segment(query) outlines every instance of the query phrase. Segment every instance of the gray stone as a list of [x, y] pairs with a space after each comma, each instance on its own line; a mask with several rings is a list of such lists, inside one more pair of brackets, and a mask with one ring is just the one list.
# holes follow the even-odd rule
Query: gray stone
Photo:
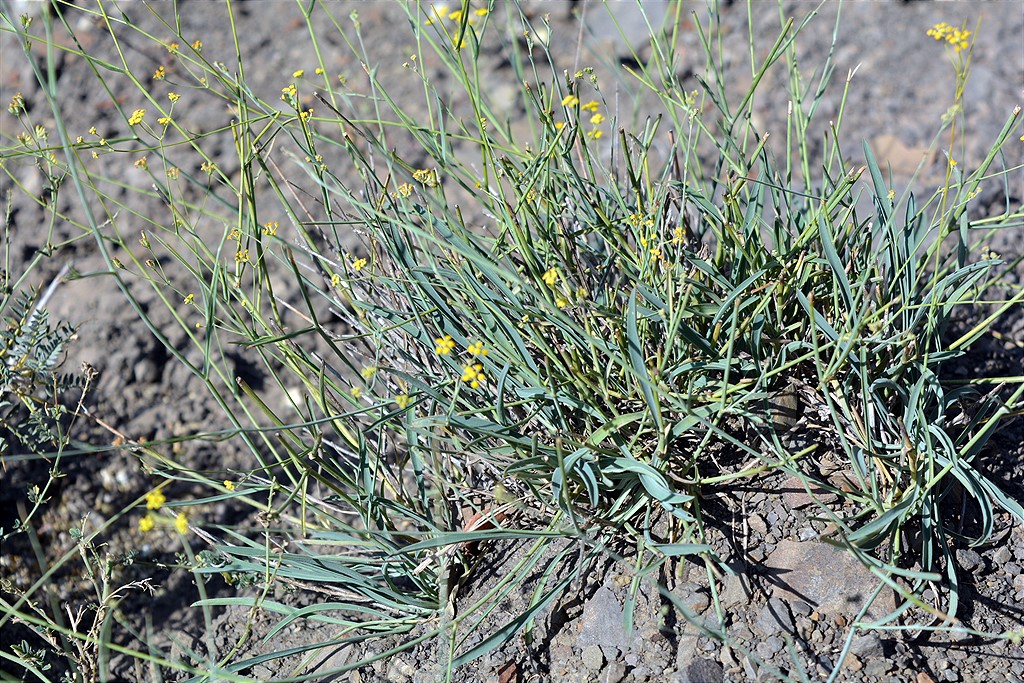
[[782, 632], [795, 633], [795, 625], [786, 603], [777, 597], [771, 597], [768, 602], [759, 612], [751, 627], [755, 632], [765, 636], [772, 636]]
[[603, 683], [618, 683], [624, 679], [626, 675], [626, 665], [622, 662], [616, 661], [609, 664], [600, 680]]
[[868, 677], [872, 676], [879, 677], [883, 676], [890, 670], [892, 663], [883, 657], [876, 657], [866, 661], [863, 671], [863, 675]]
[[679, 596], [682, 604], [696, 614], [703, 613], [708, 607], [711, 601], [702, 586], [694, 582], [688, 582], [678, 585], [673, 592]]
[[983, 560], [980, 554], [973, 550], [967, 549], [960, 549], [956, 551], [956, 559], [964, 570], [971, 572], [983, 565]]
[[862, 660], [883, 656], [884, 652], [883, 644], [879, 636], [873, 632], [855, 635], [851, 642], [850, 648], [850, 652], [856, 655]]
[[596, 645], [591, 645], [584, 648], [581, 656], [582, 662], [584, 667], [591, 671], [597, 671], [604, 665], [605, 659], [600, 646]]
[[1003, 565], [1011, 561], [1012, 555], [1009, 549], [1005, 546], [1002, 546], [994, 552], [992, 559], [993, 563], [998, 566]]
[[[772, 585], [772, 594], [787, 601], [803, 600], [817, 610], [830, 614], [855, 615], [876, 589], [878, 581], [852, 554], [819, 542], [798, 542], [782, 540], [766, 561], [764, 571]], [[883, 591], [874, 602], [868, 613], [869, 618], [879, 618], [892, 612], [896, 606], [890, 591]]]
[[763, 535], [767, 533], [768, 529], [766, 521], [760, 514], [754, 513], [749, 516], [748, 520], [748, 524], [751, 530]]
[[722, 683], [724, 680], [724, 671], [721, 664], [711, 659], [705, 658], [701, 658], [693, 661], [684, 669], [682, 670], [685, 675], [684, 679], [690, 683]]
[[749, 600], [751, 593], [750, 582], [748, 577], [743, 572], [735, 574], [726, 574], [722, 580], [722, 586], [719, 597], [720, 602], [723, 607], [730, 607], [741, 604], [746, 604]]
[[614, 647], [625, 652], [633, 638], [633, 633], [627, 632], [624, 623], [624, 613], [622, 607], [609, 588], [602, 586], [584, 606], [581, 622], [581, 628], [577, 646], [584, 648], [592, 645]]
[[804, 600], [795, 600], [790, 603], [790, 610], [795, 615], [807, 617], [811, 614], [812, 610], [810, 606]]

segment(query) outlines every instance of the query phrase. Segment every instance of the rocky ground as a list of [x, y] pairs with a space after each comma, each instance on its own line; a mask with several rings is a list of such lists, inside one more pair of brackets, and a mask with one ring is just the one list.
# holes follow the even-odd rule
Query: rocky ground
[[[652, 580], [639, 580], [631, 627], [624, 626], [623, 609], [634, 578], [623, 563], [597, 562], [572, 582], [565, 598], [540, 614], [531, 633], [455, 672], [455, 681], [747, 681], [783, 678], [823, 680], [836, 668], [843, 682], [1024, 681], [1024, 647], [1006, 640], [959, 634], [853, 628], [857, 615], [879, 582], [850, 556], [815, 541], [828, 527], [802, 486], [777, 474], [728, 491], [708, 491], [704, 503], [712, 546], [735, 573], [715, 573], [702, 565], [680, 564], [657, 579], [697, 617], [693, 625], [672, 617]], [[962, 164], [978, 164], [1024, 90], [1024, 10], [1019, 2], [862, 2], [844, 2], [835, 56], [837, 88], [823, 103], [822, 122], [838, 111], [842, 78], [855, 69], [842, 124], [845, 154], [857, 162], [861, 140], [868, 140], [880, 161], [891, 163], [898, 192], [910, 180], [952, 100], [952, 70], [940, 46], [924, 34], [936, 22], [980, 24], [966, 99], [968, 130]], [[86, 278], [60, 284], [50, 303], [51, 314], [79, 328], [67, 367], [89, 362], [101, 375], [88, 400], [92, 420], [76, 437], [94, 446], [115, 443], [116, 434], [159, 441], [226, 425], [204, 388], [167, 354], [107, 278]], [[136, 624], [147, 618], [165, 630], [160, 642], [176, 641], [175, 654], [212, 647], [224, 653], [240, 640], [248, 615], [238, 607], [214, 612], [212, 635], [191, 602], [197, 598], [191, 575], [166, 568], [180, 548], [177, 540], [140, 539], [133, 521], [113, 516], [152, 485], [130, 452], [115, 448], [68, 461], [39, 535], [55, 558], [71, 545], [67, 530], [86, 516], [93, 527], [110, 523], [105, 541], [112, 551], [139, 549], [134, 578], [150, 575], [159, 587], [153, 597], [126, 603]], [[977, 632], [1001, 633], [1024, 624], [1024, 528], [1001, 514], [992, 544], [956, 550], [962, 581], [961, 624]], [[633, 58], [606, 11], [597, 3], [526, 3], [525, 11], [538, 25], [547, 17], [557, 72], [595, 65], [607, 94], [630, 80], [621, 70]], [[234, 4], [243, 54], [250, 60], [250, 85], [272, 100], [294, 70], [308, 65], [308, 38], [295, 4], [282, 2]], [[416, 97], [416, 81], [402, 75], [409, 41], [399, 8], [387, 3], [359, 3], [358, 10], [365, 41], [400, 96]], [[1012, 377], [1024, 368], [1024, 311], [1016, 310], [963, 363], [963, 374]], [[96, 90], [82, 62], [63, 56], [57, 73], [59, 98], [75, 107], [71, 119], [82, 131], [114, 121], [107, 94]], [[446, 643], [431, 640], [350, 674], [350, 681], [435, 681]], [[1020, 418], [999, 433], [978, 464], [1019, 501], [1024, 499], [1024, 437]], [[750, 78], [745, 4], [721, 3], [722, 58], [733, 92], [744, 92]], [[47, 241], [43, 209], [15, 193], [9, 234], [13, 272], [33, 258]], [[69, 262], [82, 274], [103, 269], [94, 245], [69, 225], [57, 225], [51, 243], [65, 243], [34, 272], [45, 285]], [[481, 549], [486, 559], [463, 588], [454, 610], [473, 604], [527, 551], [523, 544], [501, 540]], [[212, 58], [229, 56], [223, 3], [179, 2], [184, 34], [203, 38]], [[0, 33], [0, 100], [21, 92], [44, 120], [33, 75], [13, 39]], [[264, 680], [337, 666], [399, 643], [341, 648], [308, 663], [302, 657], [256, 666], [248, 675]], [[46, 477], [46, 464], [15, 461], [0, 473], [0, 526], [9, 527], [27, 487]], [[838, 3], [825, 4], [800, 39], [803, 72], [811, 81], [815, 64], [829, 49]], [[755, 110], [755, 124], [764, 131], [784, 131], [787, 106], [782, 70], [771, 71]], [[334, 636], [328, 626], [294, 623], [266, 645], [247, 639], [239, 655], [321, 642]], [[531, 592], [516, 592], [505, 597], [461, 647], [468, 648], [530, 606]], [[31, 548], [11, 544], [0, 552], [0, 573], [24, 587], [38, 577]], [[1023, 153], [1017, 149], [1010, 196], [996, 188], [981, 196], [977, 213], [998, 213], [1006, 201], [1018, 206], [1024, 195]], [[775, 3], [754, 0], [755, 34], [761, 55], [777, 33], [779, 12]], [[508, 79], [511, 73], [496, 51], [485, 54], [496, 97], [505, 92], [512, 119], [520, 108]], [[704, 65], [691, 18], [684, 18], [681, 56], [689, 83]], [[221, 103], [197, 101], [187, 114], [190, 129], [213, 130], [227, 117]], [[231, 461], [231, 443], [206, 444], [189, 454], [195, 467], [213, 469]], [[86, 49], [110, 55], [113, 49], [101, 27], [82, 15], [74, 26]], [[647, 28], [626, 3], [614, 6], [618, 24], [642, 50]], [[332, 68], [357, 76], [359, 69], [340, 41], [328, 38], [322, 47]], [[992, 248], [1012, 260], [1024, 253], [1024, 227], [995, 235]], [[70, 569], [58, 575], [61, 599], [75, 605], [88, 585]], [[162, 37], [166, 32], [141, 3], [130, 3], [131, 20]], [[127, 44], [131, 60], [156, 64], [163, 58], [156, 45]], [[882, 591], [865, 618], [881, 616], [896, 604], [892, 592]], [[552, 576], [569, 576], [580, 554], [570, 547]], [[121, 659], [112, 668], [124, 680], [150, 680]], [[818, 3], [786, 2], [783, 13], [801, 19]], [[32, 167], [14, 171], [30, 192], [42, 190]], [[934, 183], [944, 161], [928, 158], [921, 180]], [[151, 211], [139, 196], [124, 194], [129, 210]], [[11, 116], [0, 116], [0, 130], [6, 138], [17, 133]], [[209, 522], [230, 522], [230, 508], [211, 509]], [[222, 597], [235, 591], [215, 578], [206, 589]], [[237, 370], [258, 380], [259, 371], [239, 356]], [[263, 613], [252, 623], [257, 634], [276, 622]], [[731, 646], [708, 637], [702, 628], [727, 632]], [[651, 17], [659, 21], [667, 5], [645, 2]], [[5, 630], [0, 643], [6, 649], [17, 637]], [[1024, 270], [1019, 264], [1009, 283], [1020, 285]], [[346, 18], [350, 9], [337, 5], [334, 16]], [[12, 11], [33, 11], [33, 5], [20, 2]], [[290, 595], [294, 601], [319, 599], [314, 595]], [[554, 547], [550, 562], [567, 548]], [[12, 184], [4, 174], [3, 194]]]

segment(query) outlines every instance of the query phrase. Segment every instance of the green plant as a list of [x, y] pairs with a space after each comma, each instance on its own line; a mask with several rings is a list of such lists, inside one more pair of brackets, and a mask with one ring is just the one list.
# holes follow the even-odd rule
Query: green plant
[[[1019, 290], [958, 339], [949, 339], [953, 311], [983, 301], [1003, 263], [983, 258], [972, 233], [1021, 224], [1021, 209], [971, 222], [966, 211], [981, 182], [1010, 172], [993, 166], [1020, 121], [1015, 111], [984, 161], [966, 177], [952, 165], [941, 190], [922, 207], [910, 193], [897, 201], [867, 144], [862, 168], [850, 168], [838, 143], [842, 107], [819, 159], [807, 147], [833, 67], [827, 58], [814, 88], [800, 80], [794, 42], [801, 27], [787, 21], [762, 63], [751, 60], [752, 87], [738, 106], [730, 106], [710, 34], [701, 26], [708, 71], [696, 91], [684, 92], [674, 77], [677, 35], [654, 34], [653, 53], [633, 74], [659, 101], [664, 114], [631, 128], [605, 98], [593, 70], [559, 75], [525, 17], [511, 7], [503, 20], [527, 41], [509, 47], [532, 135], [528, 144], [494, 104], [477, 68], [495, 16], [466, 2], [455, 16], [407, 5], [421, 65], [428, 53], [443, 62], [464, 96], [456, 106], [423, 76], [424, 102], [402, 104], [368, 67], [364, 99], [322, 74], [321, 31], [335, 31], [367, 65], [357, 14], [345, 25], [323, 8], [327, 29], [306, 12], [317, 71], [315, 111], [305, 102], [311, 85], [298, 75], [281, 89], [284, 108], [250, 90], [241, 58], [232, 72], [167, 23], [170, 56], [206, 96], [223, 98], [235, 116], [226, 130], [197, 136], [176, 121], [180, 82], [161, 95], [127, 63], [102, 63], [77, 47], [106, 88], [111, 73], [136, 85], [139, 104], [125, 107], [121, 143], [75, 141], [62, 126], [60, 103], [51, 98], [67, 178], [87, 201], [83, 223], [132, 306], [178, 361], [188, 366], [229, 418], [252, 464], [241, 472], [199, 472], [151, 444], [139, 454], [156, 472], [213, 490], [194, 506], [227, 499], [254, 507], [262, 526], [203, 530], [215, 552], [190, 560], [197, 575], [227, 574], [261, 588], [254, 595], [200, 600], [203, 608], [241, 604], [282, 614], [271, 635], [299, 617], [335, 623], [339, 643], [430, 627], [405, 646], [434, 635], [450, 638], [448, 667], [466, 663], [508, 640], [591, 566], [583, 561], [564, 577], [547, 572], [528, 612], [471, 648], [464, 636], [498, 602], [495, 598], [443, 619], [457, 584], [471, 575], [475, 544], [504, 537], [533, 542], [524, 560], [488, 597], [520, 589], [552, 543], [573, 538], [586, 558], [617, 557], [645, 576], [680, 558], [703, 562], [712, 577], [724, 570], [705, 539], [701, 493], [781, 470], [843, 497], [846, 505], [821, 510], [841, 530], [836, 538], [906, 600], [878, 629], [917, 606], [945, 618], [957, 612], [954, 543], [979, 544], [991, 537], [994, 505], [1024, 519], [1024, 510], [971, 463], [1002, 420], [1019, 411], [1024, 379], [974, 405], [980, 382], [951, 386], [943, 372], [996, 318], [1024, 299]], [[85, 152], [130, 154], [165, 205], [163, 215], [137, 216], [130, 235]], [[784, 60], [795, 106], [782, 161], [751, 121], [758, 82]], [[983, 524], [977, 538], [957, 538], [944, 523], [944, 502], [957, 489], [973, 500]], [[138, 300], [136, 284], [149, 284], [202, 361], [171, 343]], [[226, 354], [233, 347], [257, 356], [276, 386], [261, 393], [235, 378]], [[332, 599], [299, 610], [269, 596], [277, 585], [325, 587]], [[820, 438], [799, 450], [788, 447], [789, 410], [815, 422]], [[213, 658], [206, 658], [209, 676], [241, 681], [256, 659]], [[100, 6], [97, 10], [116, 45], [139, 29]], [[203, 145], [229, 133], [238, 156], [236, 172]], [[837, 460], [850, 475], [847, 489], [820, 477], [818, 463]], [[943, 571], [949, 592], [942, 606], [921, 597]], [[199, 174], [180, 170], [181, 146], [202, 159]], [[921, 547], [907, 548], [902, 531], [921, 524]], [[58, 6], [54, 19], [73, 35], [70, 7]]]

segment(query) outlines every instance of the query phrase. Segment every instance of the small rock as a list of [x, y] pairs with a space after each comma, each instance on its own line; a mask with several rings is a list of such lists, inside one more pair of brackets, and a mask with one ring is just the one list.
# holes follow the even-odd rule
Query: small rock
[[722, 683], [724, 680], [724, 671], [721, 664], [711, 659], [705, 658], [701, 658], [693, 661], [685, 668], [685, 673], [690, 683]]
[[611, 646], [623, 651], [627, 650], [633, 634], [627, 633], [623, 621], [623, 609], [609, 587], [601, 586], [584, 606], [580, 634], [577, 645], [584, 648], [591, 645], [602, 646]]
[[795, 600], [789, 604], [791, 612], [795, 615], [807, 617], [811, 614], [811, 608], [804, 600]]
[[618, 683], [624, 679], [626, 675], [626, 666], [623, 662], [615, 661], [610, 664], [605, 670], [604, 674], [601, 678], [602, 683]]
[[743, 573], [726, 574], [722, 581], [722, 586], [719, 598], [723, 607], [731, 607], [737, 605], [746, 603], [749, 599], [751, 592], [749, 578]]
[[865, 660], [883, 656], [884, 650], [882, 642], [879, 636], [875, 632], [871, 632], [861, 635], [855, 635], [851, 643], [850, 652], [858, 656], [860, 659]]
[[884, 658], [879, 657], [869, 660], [865, 665], [863, 671], [863, 676], [868, 677], [874, 676], [879, 677], [883, 676], [890, 670], [892, 663]]
[[759, 613], [751, 628], [755, 631], [766, 636], [774, 635], [784, 631], [792, 634], [795, 630], [795, 625], [786, 603], [776, 597], [772, 597]]
[[1012, 555], [1010, 551], [1006, 546], [1002, 546], [995, 551], [992, 557], [992, 560], [995, 565], [1000, 566], [1010, 562], [1012, 558]]
[[863, 664], [859, 657], [851, 653], [847, 655], [843, 663], [844, 670], [849, 673], [857, 673], [863, 668]]
[[696, 583], [692, 582], [686, 582], [678, 586], [675, 591], [681, 597], [681, 603], [694, 613], [699, 614], [705, 611], [708, 607], [710, 603], [710, 599], [704, 592], [703, 587]]
[[965, 571], [971, 572], [983, 565], [983, 560], [980, 554], [973, 550], [967, 549], [960, 549], [956, 551], [956, 557], [958, 562]]
[[605, 660], [604, 655], [599, 645], [591, 645], [584, 648], [581, 656], [582, 662], [584, 667], [591, 671], [598, 671], [604, 664]]
[[763, 535], [767, 533], [768, 528], [765, 519], [760, 514], [754, 513], [748, 517], [748, 524], [751, 530]]

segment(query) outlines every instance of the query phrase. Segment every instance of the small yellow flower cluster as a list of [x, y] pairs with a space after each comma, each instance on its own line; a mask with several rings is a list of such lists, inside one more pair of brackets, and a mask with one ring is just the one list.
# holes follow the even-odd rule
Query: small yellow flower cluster
[[135, 126], [141, 123], [144, 119], [145, 113], [145, 109], [136, 109], [129, 118], [128, 123], [131, 126]]
[[[571, 94], [564, 97], [561, 101], [562, 106], [568, 108], [574, 108], [578, 105], [582, 112], [590, 112], [589, 122], [592, 127], [586, 134], [588, 138], [595, 139], [600, 139], [603, 135], [603, 131], [598, 128], [607, 118], [598, 112], [600, 104], [595, 100], [591, 100], [584, 104], [580, 105], [580, 99], [576, 96]], [[565, 124], [564, 122], [555, 122], [555, 128], [561, 130]]]
[[134, 166], [139, 169], [144, 170], [148, 169], [148, 158], [145, 156], [138, 158], [134, 163]]
[[9, 113], [15, 116], [19, 116], [26, 111], [25, 101], [21, 92], [17, 92], [11, 99], [8, 108]]
[[542, 276], [542, 278], [546, 285], [553, 288], [556, 284], [558, 279], [558, 270], [555, 266], [547, 270]]
[[352, 267], [357, 273], [367, 266], [367, 258], [357, 258], [352, 261]]
[[472, 388], [477, 389], [486, 379], [486, 375], [483, 371], [483, 365], [480, 363], [470, 363], [465, 366], [462, 373], [461, 380]]
[[280, 224], [276, 221], [269, 221], [263, 224], [263, 234], [269, 236], [275, 236], [277, 233]]
[[399, 394], [394, 397], [394, 401], [397, 405], [399, 409], [405, 409], [412, 401], [411, 397], [406, 394]]
[[449, 355], [456, 345], [452, 336], [447, 334], [442, 337], [435, 339], [435, 353], [439, 355]]
[[293, 84], [291, 84], [282, 89], [282, 94], [281, 99], [285, 102], [292, 106], [297, 106], [297, 87]]
[[[486, 380], [486, 374], [482, 363], [470, 361], [464, 365], [461, 380], [472, 388], [477, 390]], [[450, 355], [457, 345], [451, 335], [446, 334], [435, 339], [435, 354], [440, 355]], [[488, 351], [481, 340], [468, 344], [467, 351], [474, 358], [479, 358], [488, 355]]]
[[421, 169], [414, 171], [413, 176], [415, 180], [428, 187], [435, 187], [438, 185], [437, 174], [433, 169]]
[[939, 22], [927, 31], [927, 35], [932, 37], [936, 40], [946, 42], [953, 46], [954, 51], [959, 52], [969, 47], [970, 41], [971, 31], [965, 29], [952, 27], [945, 22]]
[[[158, 510], [165, 504], [166, 498], [160, 489], [156, 489], [146, 494], [145, 498], [147, 510]], [[152, 513], [148, 513], [140, 519], [138, 525], [140, 532], [145, 533], [153, 530], [156, 525], [156, 519]], [[185, 512], [179, 512], [175, 519], [175, 528], [179, 533], [184, 534], [188, 532], [188, 520]]]
[[250, 261], [250, 254], [248, 249], [241, 249], [235, 253], [235, 259], [236, 263], [245, 263]]
[[166, 76], [166, 71], [164, 65], [159, 65], [152, 76], [153, 80], [164, 80]]
[[[441, 4], [431, 7], [431, 14], [425, 22], [426, 25], [431, 25], [437, 20], [447, 19], [455, 23], [460, 23], [463, 17], [463, 12], [461, 9], [451, 10], [447, 4]], [[480, 17], [486, 16], [490, 11], [486, 8], [480, 8], [473, 10], [472, 15]], [[471, 15], [468, 20], [469, 25], [474, 25], [476, 21]]]

